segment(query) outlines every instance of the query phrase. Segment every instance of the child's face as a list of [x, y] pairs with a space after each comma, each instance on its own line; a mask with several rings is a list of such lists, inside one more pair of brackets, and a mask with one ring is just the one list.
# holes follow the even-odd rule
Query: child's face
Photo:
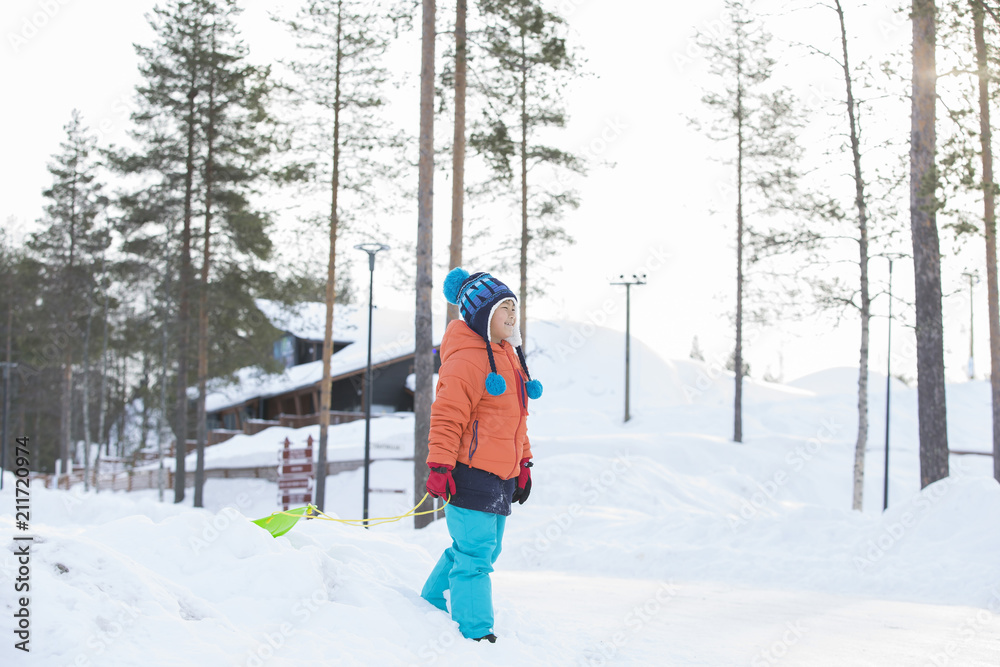
[[513, 300], [508, 299], [500, 304], [496, 309], [491, 319], [490, 325], [491, 341], [497, 342], [513, 336], [517, 318], [516, 306]]

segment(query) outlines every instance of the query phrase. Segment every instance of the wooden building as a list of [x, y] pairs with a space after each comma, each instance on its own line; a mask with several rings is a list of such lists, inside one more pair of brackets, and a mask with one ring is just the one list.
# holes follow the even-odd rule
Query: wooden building
[[[264, 374], [252, 366], [237, 372], [237, 384], [216, 386], [206, 398], [210, 444], [223, 441], [235, 433], [254, 433], [272, 425], [299, 427], [318, 423], [322, 369], [322, 327], [325, 323], [325, 305], [310, 303], [288, 310], [275, 303], [261, 300], [257, 303], [283, 335], [274, 344], [274, 356], [286, 366], [284, 373]], [[372, 343], [372, 414], [413, 410], [413, 392], [407, 386], [407, 379], [414, 371], [414, 329], [412, 313], [377, 309], [373, 312]], [[331, 359], [331, 424], [364, 418], [364, 384], [367, 365], [367, 308], [337, 306], [334, 316], [334, 344]], [[435, 345], [435, 370], [441, 365]]]

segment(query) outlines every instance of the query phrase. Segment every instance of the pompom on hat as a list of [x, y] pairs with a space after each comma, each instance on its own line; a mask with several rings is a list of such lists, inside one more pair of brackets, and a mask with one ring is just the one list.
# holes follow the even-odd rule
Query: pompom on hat
[[[490, 322], [498, 305], [507, 300], [513, 300], [517, 305], [518, 301], [516, 296], [506, 285], [489, 274], [484, 272], [470, 274], [462, 268], [454, 268], [446, 277], [443, 286], [444, 294], [448, 302], [459, 307], [460, 314], [467, 325], [487, 343], [487, 350], [491, 371], [485, 382], [486, 388], [490, 395], [497, 396], [503, 394], [506, 389], [506, 383], [503, 377], [497, 373], [491, 346]], [[515, 348], [528, 380], [525, 385], [526, 392], [529, 398], [536, 399], [542, 395], [542, 384], [536, 380], [531, 380], [521, 345], [520, 330], [516, 326], [512, 337], [505, 339]]]

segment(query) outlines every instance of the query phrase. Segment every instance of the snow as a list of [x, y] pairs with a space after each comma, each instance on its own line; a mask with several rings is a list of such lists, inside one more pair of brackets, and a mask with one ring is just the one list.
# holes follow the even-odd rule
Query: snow
[[[276, 328], [304, 340], [323, 341], [325, 334], [326, 303], [308, 302], [292, 305], [266, 299], [256, 299], [255, 303], [261, 311]], [[363, 339], [362, 326], [365, 336], [367, 331], [367, 309], [357, 305], [334, 304], [333, 333], [333, 340], [340, 342], [355, 342]]]
[[[288, 427], [272, 426], [253, 435], [238, 434], [220, 444], [205, 448], [205, 469], [264, 467], [276, 464], [279, 450], [287, 437], [293, 448], [305, 448], [311, 436], [313, 443], [313, 460], [318, 461], [319, 424], [296, 429]], [[413, 457], [413, 413], [386, 413], [371, 421], [370, 451], [372, 459]], [[327, 461], [355, 461], [363, 458], [365, 423], [363, 419], [332, 427], [328, 430]], [[185, 471], [192, 472], [196, 463], [196, 453], [192, 452], [186, 456]], [[164, 459], [164, 467], [173, 471], [175, 462], [171, 459]], [[156, 469], [159, 464], [155, 462], [144, 466], [144, 469]]]
[[[30, 655], [13, 649], [14, 582], [19, 570], [11, 539], [0, 563], [2, 665], [365, 665], [990, 665], [1000, 664], [1000, 492], [989, 456], [951, 456], [951, 477], [920, 490], [915, 388], [892, 385], [890, 508], [883, 514], [884, 381], [873, 374], [864, 512], [850, 511], [856, 416], [851, 369], [833, 369], [784, 385], [746, 381], [744, 399], [744, 444], [731, 442], [732, 374], [705, 362], [662, 359], [643, 341], [632, 340], [631, 421], [623, 425], [623, 335], [589, 323], [531, 322], [528, 351], [530, 373], [546, 386], [529, 419], [535, 461], [532, 497], [511, 515], [493, 583], [498, 644], [481, 644], [463, 639], [449, 617], [419, 599], [421, 585], [449, 538], [443, 521], [417, 532], [408, 521], [365, 529], [322, 521], [303, 521], [278, 540], [248, 521], [276, 511], [276, 485], [256, 479], [209, 479], [203, 508], [159, 502], [155, 491], [116, 493], [31, 489]], [[412, 466], [401, 459], [411, 454], [413, 415], [396, 413], [372, 421], [371, 516], [396, 516], [412, 506]], [[948, 387], [949, 436], [954, 450], [990, 451], [989, 384], [971, 382]], [[273, 465], [284, 436], [303, 441], [316, 427], [295, 430], [274, 428], [208, 448], [207, 466]], [[328, 513], [346, 518], [361, 517], [363, 470], [327, 477]], [[330, 459], [361, 458], [364, 422], [330, 427]], [[0, 526], [15, 537], [13, 477], [8, 472], [0, 499]]]

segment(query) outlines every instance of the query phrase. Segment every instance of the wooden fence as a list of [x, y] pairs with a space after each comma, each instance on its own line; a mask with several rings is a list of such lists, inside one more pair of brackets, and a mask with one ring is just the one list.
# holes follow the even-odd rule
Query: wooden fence
[[[90, 487], [98, 490], [133, 491], [157, 489], [160, 471], [155, 469], [109, 473], [90, 473]], [[205, 470], [205, 479], [263, 479], [273, 482], [277, 482], [277, 465], [239, 468], [214, 468]], [[69, 489], [84, 482], [84, 475], [81, 471], [59, 476], [58, 482], [54, 481], [55, 475], [49, 474], [34, 473], [29, 476], [33, 484], [40, 484], [47, 488]], [[333, 475], [361, 468], [364, 464], [363, 460], [327, 462], [327, 475]], [[164, 469], [164, 488], [172, 490], [174, 483], [174, 472]], [[194, 482], [194, 470], [187, 470], [185, 476], [185, 485], [190, 488]], [[394, 460], [399, 461], [412, 461], [412, 458], [402, 458], [388, 459], [380, 458], [372, 461]]]

